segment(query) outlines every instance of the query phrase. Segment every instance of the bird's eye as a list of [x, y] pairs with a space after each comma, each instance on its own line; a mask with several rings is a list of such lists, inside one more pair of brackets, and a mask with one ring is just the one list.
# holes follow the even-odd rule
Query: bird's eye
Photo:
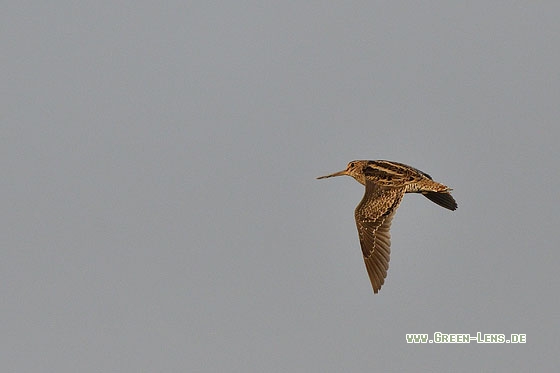
[[354, 166], [354, 162], [352, 162], [349, 164], [349, 168], [353, 168]]

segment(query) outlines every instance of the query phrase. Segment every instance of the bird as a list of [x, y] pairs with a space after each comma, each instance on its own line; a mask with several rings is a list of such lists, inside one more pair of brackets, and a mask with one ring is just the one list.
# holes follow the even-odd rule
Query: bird
[[457, 203], [450, 193], [452, 189], [447, 186], [433, 180], [430, 175], [406, 164], [385, 160], [356, 160], [349, 162], [346, 169], [329, 175], [317, 177], [317, 179], [322, 179], [344, 175], [352, 177], [361, 184], [365, 186], [365, 192], [361, 201], [355, 209], [355, 217], [362, 254], [374, 294], [378, 293], [385, 281], [389, 267], [391, 238], [390, 231], [391, 224], [396, 211], [405, 193], [419, 193], [438, 205], [452, 211], [457, 210]]

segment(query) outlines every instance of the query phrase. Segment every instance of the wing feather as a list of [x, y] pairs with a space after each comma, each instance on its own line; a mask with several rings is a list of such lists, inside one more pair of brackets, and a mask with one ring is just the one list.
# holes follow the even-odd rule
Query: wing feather
[[377, 293], [383, 284], [386, 277], [389, 265], [390, 255], [390, 230], [391, 222], [397, 208], [401, 201], [404, 194], [404, 189], [400, 188], [385, 188], [366, 178], [366, 190], [363, 198], [356, 208], [355, 213], [355, 217], [362, 251], [366, 267], [374, 292]]

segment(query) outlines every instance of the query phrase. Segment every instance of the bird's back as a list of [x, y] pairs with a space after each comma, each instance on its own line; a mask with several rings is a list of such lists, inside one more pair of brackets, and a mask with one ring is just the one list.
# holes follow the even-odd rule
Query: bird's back
[[434, 181], [430, 175], [415, 168], [401, 163], [383, 160], [377, 160], [373, 161], [369, 161], [364, 169], [365, 178], [382, 187], [391, 188], [404, 188], [405, 193], [420, 193], [433, 202], [445, 208], [452, 210], [456, 209], [457, 205], [450, 193], [451, 189], [445, 185]]

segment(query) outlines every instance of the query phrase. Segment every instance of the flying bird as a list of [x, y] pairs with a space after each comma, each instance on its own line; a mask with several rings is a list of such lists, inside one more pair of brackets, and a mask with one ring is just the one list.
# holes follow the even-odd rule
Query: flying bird
[[457, 204], [450, 193], [452, 189], [440, 183], [433, 181], [431, 176], [413, 167], [400, 163], [384, 160], [356, 160], [349, 163], [346, 169], [332, 174], [319, 177], [317, 179], [346, 175], [352, 177], [361, 184], [365, 186], [365, 194], [355, 210], [355, 218], [361, 247], [366, 267], [373, 289], [374, 293], [378, 293], [386, 278], [390, 259], [390, 226], [395, 213], [405, 193], [420, 193], [433, 202], [449, 210], [456, 210]]

